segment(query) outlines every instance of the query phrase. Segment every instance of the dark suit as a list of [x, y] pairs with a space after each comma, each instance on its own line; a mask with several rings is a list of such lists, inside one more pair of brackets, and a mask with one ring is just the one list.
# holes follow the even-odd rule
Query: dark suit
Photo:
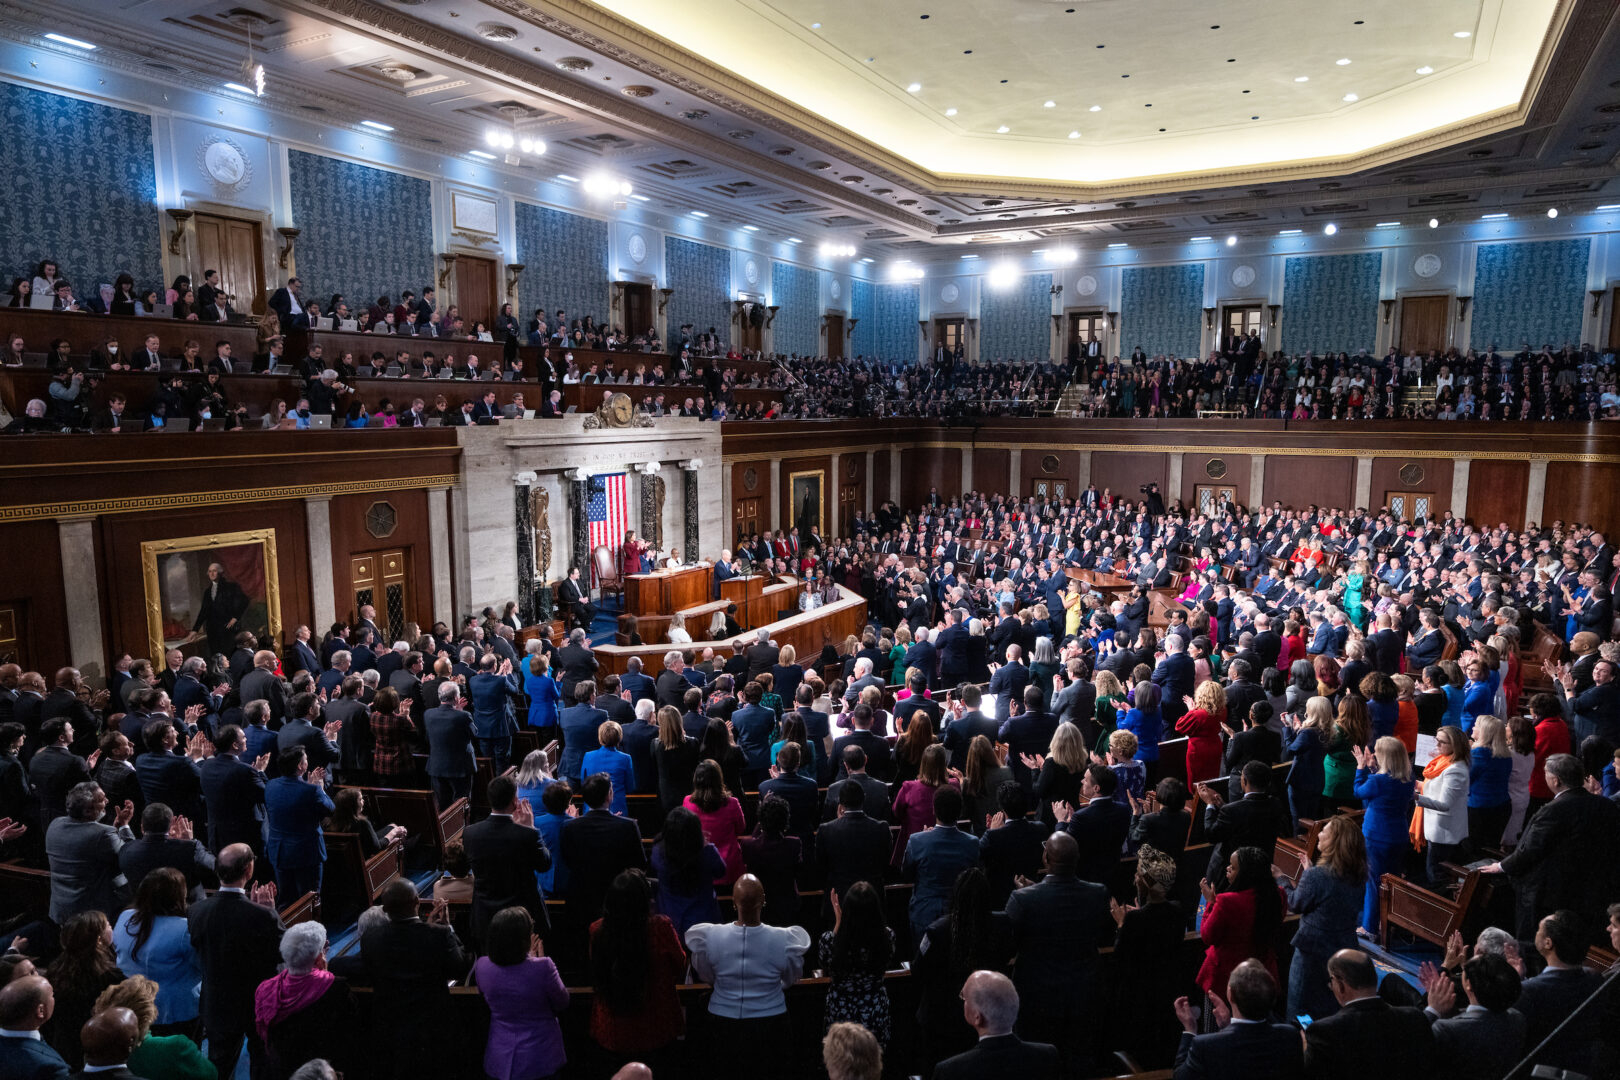
[[186, 878], [192, 903], [204, 898], [204, 884], [214, 882], [214, 858], [200, 841], [172, 839], [166, 835], [146, 834], [135, 841], [124, 845], [119, 852], [119, 865], [132, 892], [137, 890], [141, 881], [154, 870], [165, 867], [178, 869]]
[[847, 775], [841, 780], [829, 785], [823, 807], [822, 820], [829, 822], [836, 816], [839, 805], [839, 792], [842, 784], [855, 783], [861, 787], [865, 797], [861, 810], [869, 817], [887, 825], [893, 818], [887, 785], [864, 772]]
[[1074, 839], [1079, 850], [1076, 872], [1081, 880], [1101, 884], [1109, 882], [1120, 858], [1131, 824], [1131, 810], [1106, 797], [1100, 797], [1075, 810], [1069, 821], [1058, 826], [1058, 830], [1067, 832]]
[[1434, 1048], [1428, 1020], [1422, 1012], [1412, 1007], [1393, 1007], [1375, 996], [1346, 1003], [1337, 1014], [1316, 1021], [1305, 1031], [1305, 1075], [1314, 1080], [1362, 1080], [1373, 1075], [1383, 1080], [1427, 1080], [1434, 1064]]
[[231, 843], [246, 843], [261, 855], [263, 848], [263, 808], [266, 777], [236, 755], [222, 753], [206, 759], [199, 765], [199, 778], [208, 813], [207, 832], [209, 848], [216, 854]]
[[293, 902], [307, 892], [319, 891], [327, 853], [321, 824], [336, 808], [321, 786], [296, 777], [282, 776], [267, 783], [265, 795], [267, 830], [266, 853], [276, 873], [278, 900], [283, 905]]
[[552, 868], [552, 856], [536, 828], [517, 824], [510, 815], [493, 814], [465, 830], [463, 840], [472, 869], [474, 885], [471, 912], [471, 927], [474, 940], [481, 941], [493, 916], [505, 907], [520, 906], [527, 909], [542, 932], [550, 925], [536, 875]]
[[745, 682], [757, 679], [758, 675], [768, 671], [779, 661], [780, 648], [766, 643], [757, 643], [746, 650], [747, 665]]
[[1043, 845], [1051, 830], [1047, 823], [1027, 818], [1006, 821], [1001, 827], [985, 831], [980, 837], [981, 858], [990, 887], [993, 910], [1002, 910], [1015, 887], [1015, 876], [1021, 875], [1033, 880], [1042, 873]]
[[973, 1049], [940, 1062], [934, 1069], [934, 1080], [983, 1080], [988, 1077], [1011, 1078], [1018, 1080], [1056, 1080], [1059, 1074], [1060, 1059], [1057, 1049], [1050, 1044], [1027, 1042], [1012, 1034], [981, 1038]]
[[297, 747], [305, 749], [309, 770], [338, 764], [342, 756], [339, 747], [326, 738], [322, 729], [316, 727], [305, 718], [286, 723], [277, 734], [277, 756]]
[[[0, 1037], [0, 1074], [11, 1080], [66, 1080], [70, 1075], [69, 1066], [51, 1045], [41, 1039], [6, 1037]], [[104, 1073], [93, 1076], [111, 1075]]]
[[580, 704], [562, 710], [559, 717], [563, 745], [558, 767], [558, 776], [576, 784], [580, 782], [583, 772], [583, 759], [586, 753], [599, 747], [598, 731], [601, 724], [609, 720], [608, 713], [589, 704]]
[[576, 908], [585, 927], [600, 915], [603, 898], [614, 877], [625, 869], [645, 867], [646, 861], [639, 829], [634, 819], [616, 816], [604, 810], [591, 810], [563, 824], [561, 832], [561, 854], [569, 876], [569, 905]]
[[200, 1015], [210, 1048], [208, 1053], [220, 1076], [231, 1077], [245, 1036], [248, 1040], [250, 1058], [262, 1059], [263, 1049], [254, 1029], [254, 995], [259, 984], [275, 975], [280, 964], [279, 943], [283, 926], [275, 913], [250, 901], [243, 893], [224, 890], [191, 906], [187, 919], [190, 939], [202, 972]]
[[1048, 874], [1041, 882], [1013, 892], [1004, 909], [1015, 936], [1017, 955], [1015, 982], [1020, 998], [1019, 1028], [1027, 1037], [1049, 1040], [1057, 1046], [1069, 1072], [1081, 1076], [1098, 1036], [1095, 1010], [1100, 1001], [1098, 946], [1112, 940], [1114, 928], [1110, 915], [1107, 889], [1071, 875]]
[[405, 919], [370, 928], [361, 935], [361, 956], [375, 989], [372, 1030], [376, 1075], [404, 1076], [421, 1071], [430, 1075], [444, 1070], [449, 1058], [448, 1047], [455, 1045], [449, 984], [466, 976], [470, 960], [449, 926], [429, 924], [419, 919]]
[[429, 747], [427, 770], [437, 802], [441, 810], [453, 804], [456, 800], [470, 795], [472, 778], [476, 769], [473, 746], [474, 735], [471, 714], [448, 705], [441, 705], [425, 712], [423, 724]]
[[842, 815], [822, 825], [816, 837], [815, 857], [818, 868], [828, 887], [842, 896], [856, 881], [867, 881], [882, 894], [884, 878], [892, 853], [892, 841], [887, 824], [870, 816], [863, 811], [845, 811]]
[[596, 609], [579, 582], [569, 578], [561, 583], [558, 590], [558, 603], [569, 613], [576, 624], [589, 629], [596, 615]]
[[1201, 1035], [1183, 1034], [1176, 1055], [1175, 1080], [1294, 1080], [1303, 1072], [1303, 1048], [1298, 1030], [1290, 1025], [1265, 1022], [1248, 1023], [1237, 1021], [1217, 1033]]
[[561, 670], [558, 677], [560, 693], [566, 702], [572, 702], [574, 695], [574, 687], [580, 681], [595, 678], [597, 671], [597, 661], [592, 652], [587, 647], [568, 644], [557, 650], [552, 670]]
[[892, 778], [894, 773], [893, 756], [887, 740], [869, 730], [855, 729], [835, 739], [832, 750], [831, 757], [836, 777], [841, 780], [845, 775], [843, 753], [846, 747], [853, 745], [860, 746], [867, 754], [867, 772], [878, 778]]
[[310, 324], [308, 315], [300, 299], [299, 304], [300, 310], [296, 315], [292, 313], [293, 301], [292, 295], [286, 287], [276, 289], [267, 303], [269, 309], [277, 315], [280, 331], [284, 335], [296, 329], [309, 329]]
[[205, 816], [197, 764], [184, 754], [149, 751], [138, 756], [134, 763], [145, 804], [164, 802], [177, 814], [200, 820]]
[[1592, 926], [1601, 925], [1605, 918], [1605, 904], [1612, 897], [1615, 868], [1620, 861], [1620, 808], [1613, 801], [1580, 789], [1563, 792], [1534, 814], [1526, 825], [1518, 846], [1500, 863], [1514, 883], [1518, 909], [1518, 935], [1525, 940], [1532, 939], [1541, 918], [1557, 909], [1571, 909]]
[[239, 585], [221, 576], [219, 580], [204, 585], [200, 609], [192, 630], [205, 632], [210, 652], [229, 655], [236, 634], [240, 628], [239, 620], [248, 607], [248, 598]]
[[1277, 837], [1291, 832], [1290, 818], [1286, 805], [1268, 793], [1255, 792], [1217, 807], [1205, 807], [1205, 836], [1215, 846], [1212, 852], [1207, 877], [1219, 887], [1225, 882], [1225, 870], [1231, 853], [1240, 847], [1253, 846], [1261, 848], [1269, 859], [1274, 854]]
[[1497, 1013], [1471, 1007], [1453, 1017], [1432, 1021], [1437, 1060], [1449, 1063], [1451, 1075], [1476, 1080], [1500, 1080], [1526, 1050], [1526, 1019], [1516, 1007]]
[[256, 700], [267, 700], [270, 707], [270, 724], [277, 724], [286, 717], [288, 702], [285, 683], [272, 671], [255, 669], [242, 680], [239, 690], [240, 701], [244, 705]]
[[65, 801], [68, 791], [77, 784], [92, 779], [85, 760], [64, 747], [44, 747], [34, 754], [29, 766], [29, 782], [38, 806], [38, 825], [42, 834], [51, 822], [66, 814]]

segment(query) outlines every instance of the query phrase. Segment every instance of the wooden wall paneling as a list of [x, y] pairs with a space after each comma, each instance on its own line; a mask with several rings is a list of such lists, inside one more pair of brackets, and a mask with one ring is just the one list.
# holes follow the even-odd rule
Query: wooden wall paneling
[[903, 509], [914, 509], [925, 501], [931, 488], [937, 488], [944, 500], [961, 493], [961, 454], [958, 448], [917, 447], [904, 449], [901, 456], [901, 501]]
[[[1097, 451], [1092, 454], [1091, 482], [1101, 491], [1108, 488], [1114, 497], [1123, 497], [1133, 503], [1140, 499], [1139, 489], [1150, 483], [1158, 483], [1163, 493], [1167, 482], [1167, 455], [1144, 450], [1140, 451]], [[1176, 497], [1172, 495], [1166, 498], [1167, 503]]]
[[1620, 524], [1620, 465], [1553, 461], [1548, 465], [1542, 523], [1561, 519], [1567, 524], [1574, 521], [1589, 524], [1605, 534], [1605, 539], [1609, 539]]
[[0, 578], [0, 607], [14, 607], [20, 616], [16, 631], [23, 643], [23, 657], [32, 668], [45, 674], [48, 684], [54, 671], [70, 662], [70, 644], [67, 627], [58, 523], [54, 520], [42, 520], [0, 524], [0, 549], [11, 554], [11, 571]]
[[874, 448], [872, 465], [873, 505], [874, 511], [891, 498], [891, 455], [887, 446], [879, 444]]
[[1011, 451], [1003, 449], [976, 447], [972, 451], [972, 466], [973, 488], [983, 492], [995, 492], [1006, 493], [1010, 482]]
[[[1166, 498], [1180, 498], [1187, 507], [1195, 506], [1196, 487], [1206, 485], [1235, 487], [1237, 502], [1244, 505], [1251, 504], [1250, 479], [1250, 455], [1241, 454], [1197, 452], [1183, 454], [1181, 489]], [[1216, 471], [1222, 473], [1218, 478], [1209, 476], [1210, 463], [1217, 460], [1224, 465], [1224, 470], [1217, 466]]]
[[818, 470], [823, 473], [821, 518], [824, 537], [827, 522], [829, 522], [836, 478], [832, 475], [830, 454], [800, 457], [785, 458], [780, 462], [779, 497], [780, 528], [786, 530], [794, 527], [798, 509], [793, 504], [791, 485], [792, 473]]
[[298, 623], [310, 623], [312, 614], [306, 517], [302, 500], [286, 500], [236, 508], [223, 505], [215, 508], [158, 513], [103, 516], [99, 518], [106, 586], [103, 596], [107, 648], [113, 656], [125, 649], [138, 658], [149, 652], [141, 546], [146, 541], [269, 528], [275, 530], [283, 640]]
[[[340, 618], [351, 617], [353, 605], [352, 557], [363, 553], [399, 549], [404, 550], [408, 561], [409, 585], [406, 618], [429, 628], [432, 623], [432, 589], [434, 573], [449, 575], [452, 568], [431, 566], [431, 538], [428, 526], [428, 492], [421, 489], [336, 496], [331, 501], [329, 513], [334, 585], [333, 607]], [[377, 538], [368, 528], [367, 519], [373, 505], [385, 501], [393, 510], [394, 529], [387, 536]], [[325, 629], [312, 627], [318, 637]]]
[[1470, 465], [1466, 517], [1481, 528], [1489, 528], [1505, 521], [1515, 530], [1525, 526], [1527, 492], [1530, 469], [1529, 461], [1473, 460]]
[[1449, 345], [1450, 295], [1404, 297], [1401, 303], [1401, 312], [1397, 344], [1402, 351], [1423, 355], [1432, 350], [1445, 350]]
[[861, 452], [846, 452], [840, 457], [839, 474], [834, 483], [832, 497], [839, 501], [837, 536], [851, 535], [850, 522], [856, 512], [864, 513], [866, 497], [866, 478], [865, 455]]
[[[1371, 474], [1371, 488], [1369, 509], [1376, 510], [1385, 504], [1387, 493], [1391, 491], [1430, 493], [1434, 498], [1432, 515], [1437, 517], [1450, 510], [1454, 467], [1453, 460], [1445, 458], [1390, 457], [1373, 458]], [[1421, 477], [1408, 484], [1400, 475], [1409, 465], [1416, 465], [1421, 471]]]
[[1356, 466], [1354, 456], [1295, 456], [1269, 455], [1266, 462], [1263, 501], [1268, 506], [1275, 500], [1290, 508], [1302, 508], [1313, 504], [1328, 507], [1350, 508], [1353, 504]]
[[[731, 514], [728, 529], [728, 546], [735, 546], [739, 529], [751, 534], [769, 528], [770, 514], [770, 476], [771, 462], [766, 458], [731, 463], [733, 505], [727, 510]], [[749, 484], [750, 475], [753, 483]]]
[[[1035, 450], [1023, 449], [1020, 453], [1020, 490], [1015, 494], [1025, 497], [1033, 492], [1033, 483], [1039, 479], [1064, 483], [1066, 496], [1072, 497], [1078, 494], [1079, 464], [1079, 451], [1066, 449]], [[1055, 495], [1056, 488], [1051, 488], [1051, 492]]]

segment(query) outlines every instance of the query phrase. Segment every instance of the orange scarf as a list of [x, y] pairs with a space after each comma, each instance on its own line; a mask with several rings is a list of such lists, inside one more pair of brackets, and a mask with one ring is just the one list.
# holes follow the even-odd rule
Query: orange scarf
[[[1423, 827], [1423, 808], [1415, 805], [1409, 833], [1414, 851], [1422, 851], [1425, 843]], [[1442, 755], [1434, 758], [1424, 767], [1423, 776], [1425, 783], [1439, 776], [1453, 763], [1451, 757]]]

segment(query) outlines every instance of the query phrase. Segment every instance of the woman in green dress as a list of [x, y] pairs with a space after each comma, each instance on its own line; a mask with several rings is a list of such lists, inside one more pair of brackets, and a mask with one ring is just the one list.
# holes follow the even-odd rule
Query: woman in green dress
[[1363, 593], [1368, 575], [1368, 566], [1365, 560], [1358, 560], [1346, 577], [1343, 604], [1345, 613], [1357, 630], [1362, 632], [1365, 628], [1367, 609], [1363, 600]]
[[1319, 730], [1330, 729], [1324, 762], [1324, 812], [1331, 812], [1332, 806], [1359, 805], [1353, 790], [1356, 770], [1353, 747], [1366, 747], [1369, 738], [1370, 721], [1365, 701], [1347, 693], [1340, 702], [1337, 716], [1329, 725], [1325, 722], [1332, 704], [1326, 697], [1314, 697], [1307, 702], [1307, 715]]

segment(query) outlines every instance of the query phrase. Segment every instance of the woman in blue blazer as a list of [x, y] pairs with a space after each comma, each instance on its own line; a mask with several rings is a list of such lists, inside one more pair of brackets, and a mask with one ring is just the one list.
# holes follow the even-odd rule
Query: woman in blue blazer
[[539, 641], [530, 641], [530, 654], [523, 663], [524, 689], [530, 703], [528, 719], [528, 728], [540, 730], [542, 743], [548, 740], [547, 729], [552, 729], [553, 736], [558, 723], [561, 698], [559, 686], [549, 671], [549, 658], [541, 649]]
[[1495, 700], [1500, 677], [1496, 672], [1491, 671], [1484, 658], [1471, 654], [1466, 657], [1463, 665], [1466, 678], [1464, 686], [1461, 714], [1461, 727], [1465, 734], [1471, 734], [1476, 718], [1495, 714]]
[[623, 815], [627, 813], [626, 795], [634, 789], [633, 759], [619, 747], [623, 737], [621, 724], [608, 719], [599, 726], [597, 736], [600, 747], [583, 754], [582, 776], [587, 777], [599, 772], [608, 774], [612, 780], [613, 788], [609, 809], [612, 814]]
[[1361, 928], [1370, 935], [1376, 935], [1379, 883], [1384, 872], [1400, 873], [1409, 845], [1408, 837], [1414, 805], [1414, 787], [1411, 763], [1404, 744], [1397, 738], [1386, 736], [1378, 739], [1372, 751], [1356, 745], [1352, 750], [1358, 766], [1353, 791], [1365, 808], [1362, 830], [1366, 843], [1369, 873], [1364, 895]]

